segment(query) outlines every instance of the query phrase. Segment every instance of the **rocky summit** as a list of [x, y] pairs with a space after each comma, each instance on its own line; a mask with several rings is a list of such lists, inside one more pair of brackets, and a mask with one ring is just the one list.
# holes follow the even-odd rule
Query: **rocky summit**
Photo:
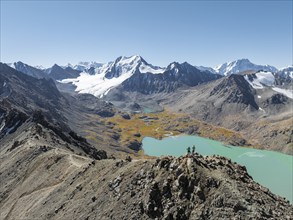
[[[203, 157], [197, 153], [176, 158], [172, 157], [163, 157], [155, 159], [133, 159], [129, 156], [125, 159], [108, 159], [96, 160], [87, 156], [75, 154], [71, 146], [66, 143], [53, 134], [49, 135], [46, 128], [40, 126], [28, 130], [23, 133], [21, 142], [2, 146], [0, 155], [2, 163], [0, 172], [1, 176], [1, 193], [0, 197], [1, 219], [126, 219], [247, 219], [292, 219], [293, 207], [289, 202], [280, 197], [273, 194], [266, 188], [256, 183], [247, 172], [245, 167], [239, 165], [226, 158], [218, 156]], [[34, 133], [35, 138], [28, 138], [23, 134]]]

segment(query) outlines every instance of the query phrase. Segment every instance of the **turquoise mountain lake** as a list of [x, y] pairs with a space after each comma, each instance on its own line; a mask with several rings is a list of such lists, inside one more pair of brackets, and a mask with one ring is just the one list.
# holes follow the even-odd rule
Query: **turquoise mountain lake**
[[187, 146], [195, 145], [197, 152], [203, 155], [219, 155], [224, 156], [242, 165], [246, 166], [248, 173], [252, 176], [255, 181], [268, 188], [272, 192], [289, 200], [292, 205], [293, 201], [293, 156], [288, 155], [272, 151], [260, 150], [250, 148], [227, 146], [220, 142], [196, 136], [173, 136], [159, 140], [149, 137], [145, 137], [142, 142], [144, 153], [151, 156], [156, 156], [169, 155], [177, 157], [186, 154], [186, 150]]

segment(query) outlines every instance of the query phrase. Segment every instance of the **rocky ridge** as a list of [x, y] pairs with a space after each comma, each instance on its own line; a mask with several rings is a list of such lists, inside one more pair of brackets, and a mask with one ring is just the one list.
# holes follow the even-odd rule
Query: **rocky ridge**
[[170, 157], [164, 157], [148, 160], [132, 160], [128, 156], [125, 160], [117, 159], [110, 159], [97, 161], [84, 156], [78, 156], [67, 149], [59, 149], [52, 146], [40, 147], [29, 142], [25, 142], [20, 146], [13, 149], [6, 145], [0, 152], [0, 157], [4, 162], [0, 169], [1, 181], [1, 195], [0, 205], [2, 218], [7, 219], [33, 218], [60, 219], [156, 219], [290, 219], [293, 215], [293, 206], [282, 198], [273, 194], [266, 188], [254, 182], [247, 172], [245, 167], [238, 165], [223, 157], [217, 156], [204, 157], [198, 154], [183, 156], [178, 158]]

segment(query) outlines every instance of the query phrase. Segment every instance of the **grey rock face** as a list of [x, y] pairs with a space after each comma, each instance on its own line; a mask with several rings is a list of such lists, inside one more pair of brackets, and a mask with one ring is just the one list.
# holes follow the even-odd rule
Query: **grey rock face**
[[201, 71], [195, 67], [187, 63], [180, 64], [178, 63], [171, 63], [167, 68], [164, 73], [160, 74], [143, 73], [145, 74], [137, 73], [126, 80], [122, 83], [123, 89], [127, 91], [134, 91], [139, 92], [145, 94], [159, 93], [164, 92], [166, 93], [173, 92], [178, 88], [184, 86], [194, 86], [217, 79], [221, 77], [220, 75], [214, 74], [207, 71]]
[[48, 78], [48, 76], [44, 71], [28, 65], [23, 63], [19, 61], [19, 62], [14, 63], [14, 66], [16, 70], [24, 73], [30, 76], [37, 78]]
[[77, 78], [79, 75], [81, 71], [72, 69], [71, 67], [68, 67], [64, 69], [56, 64], [50, 68], [45, 70], [49, 77], [55, 80], [60, 80], [68, 78]]
[[233, 74], [226, 78], [211, 91], [210, 96], [217, 95], [222, 95], [226, 99], [225, 101], [229, 103], [239, 103], [252, 106], [253, 108], [257, 109], [259, 108], [255, 101], [253, 93], [253, 90], [249, 85], [242, 75], [235, 75]]

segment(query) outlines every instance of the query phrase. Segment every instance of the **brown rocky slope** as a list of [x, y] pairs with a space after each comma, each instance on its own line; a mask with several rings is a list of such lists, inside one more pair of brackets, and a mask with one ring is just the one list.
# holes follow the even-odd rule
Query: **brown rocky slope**
[[13, 141], [7, 141], [1, 146], [0, 153], [1, 166], [0, 171], [0, 219], [158, 219], [292, 219], [293, 213], [293, 206], [282, 198], [273, 194], [267, 189], [254, 182], [246, 171], [245, 167], [240, 166], [223, 157], [203, 157], [196, 154], [177, 158], [169, 157], [147, 160], [124, 160], [112, 159], [96, 160], [85, 155], [77, 155], [77, 149], [71, 150], [71, 145], [63, 141], [53, 132], [39, 124], [42, 129], [42, 136], [37, 132], [35, 126], [29, 127], [18, 134], [14, 132], [13, 140], [19, 140], [19, 145], [15, 147]]

